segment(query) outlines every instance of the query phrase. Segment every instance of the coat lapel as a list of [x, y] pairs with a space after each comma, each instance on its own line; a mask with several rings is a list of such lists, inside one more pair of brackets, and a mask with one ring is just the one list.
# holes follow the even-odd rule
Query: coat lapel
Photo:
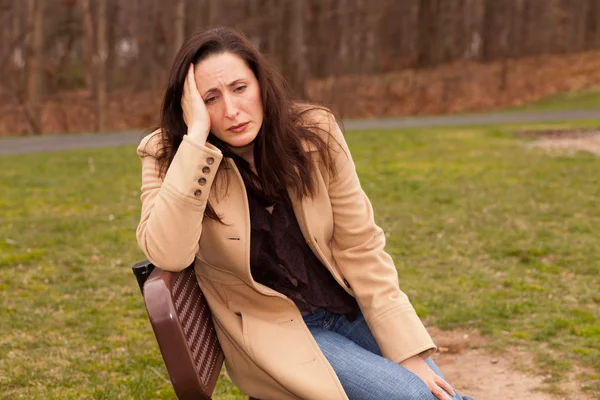
[[225, 164], [219, 174], [215, 190], [211, 190], [209, 201], [214, 210], [222, 219], [223, 224], [213, 220], [204, 219], [203, 227], [204, 231], [200, 239], [201, 254], [205, 262], [227, 270], [237, 275], [250, 284], [252, 280], [250, 270], [250, 222], [248, 201], [244, 184], [235, 164], [231, 159], [224, 159]]

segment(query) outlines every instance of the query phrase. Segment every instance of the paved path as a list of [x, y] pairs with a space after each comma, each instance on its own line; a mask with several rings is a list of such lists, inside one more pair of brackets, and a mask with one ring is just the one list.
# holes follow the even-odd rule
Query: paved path
[[[589, 120], [600, 119], [600, 110], [578, 110], [572, 111], [517, 112], [503, 113], [452, 115], [444, 116], [389, 118], [365, 120], [344, 120], [344, 127], [347, 131], [365, 129], [389, 129], [423, 127], [483, 125], [510, 123], [522, 123], [579, 120]], [[131, 131], [118, 133], [53, 135], [8, 138], [0, 140], [0, 155], [59, 151], [77, 149], [121, 146], [137, 144], [142, 136], [142, 131]]]

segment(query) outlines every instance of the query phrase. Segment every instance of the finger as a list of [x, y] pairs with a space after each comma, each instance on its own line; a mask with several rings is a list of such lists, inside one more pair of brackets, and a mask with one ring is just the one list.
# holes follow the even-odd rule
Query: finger
[[431, 389], [432, 394], [440, 400], [452, 400], [450, 396], [440, 387], [436, 385], [435, 384], [433, 389]]
[[454, 390], [451, 385], [442, 378], [436, 375], [434, 378], [435, 383], [447, 392], [454, 396], [456, 395]]
[[186, 92], [189, 93], [191, 88], [190, 87], [191, 80], [193, 80], [193, 65], [190, 65], [190, 68], [188, 68], [188, 72], [187, 72], [184, 84], [184, 95]]
[[188, 83], [190, 92], [193, 93], [199, 92], [198, 91], [195, 79], [195, 71], [194, 64], [191, 64], [189, 69], [188, 70], [188, 74], [186, 79]]
[[190, 65], [187, 72], [186, 79], [186, 81], [189, 85], [193, 79], [194, 75], [194, 66], [195, 65], [191, 64]]
[[183, 89], [182, 100], [183, 100], [189, 97], [190, 91], [190, 71], [191, 67], [189, 67], [187, 72], [186, 77], [184, 81]]
[[187, 113], [187, 105], [189, 101], [190, 95], [190, 90], [189, 85], [190, 77], [191, 65], [186, 75], [186, 76], [183, 87], [183, 91], [181, 99], [181, 105], [183, 113], [183, 118], [186, 125], [189, 123]]

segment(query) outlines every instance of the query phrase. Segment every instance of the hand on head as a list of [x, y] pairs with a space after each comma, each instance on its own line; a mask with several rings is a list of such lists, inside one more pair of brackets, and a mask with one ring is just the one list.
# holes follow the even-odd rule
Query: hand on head
[[194, 73], [194, 65], [190, 64], [183, 89], [183, 95], [181, 100], [181, 104], [183, 111], [183, 117], [188, 129], [187, 135], [197, 142], [203, 145], [206, 141], [210, 131], [210, 117], [205, 104], [197, 88]]

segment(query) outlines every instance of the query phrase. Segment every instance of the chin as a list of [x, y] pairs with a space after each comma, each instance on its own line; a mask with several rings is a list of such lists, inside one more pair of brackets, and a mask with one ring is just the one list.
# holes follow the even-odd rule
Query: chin
[[226, 141], [228, 145], [232, 147], [237, 148], [245, 147], [253, 143], [257, 136], [257, 132], [253, 134], [245, 134], [234, 137], [228, 138], [230, 139]]

